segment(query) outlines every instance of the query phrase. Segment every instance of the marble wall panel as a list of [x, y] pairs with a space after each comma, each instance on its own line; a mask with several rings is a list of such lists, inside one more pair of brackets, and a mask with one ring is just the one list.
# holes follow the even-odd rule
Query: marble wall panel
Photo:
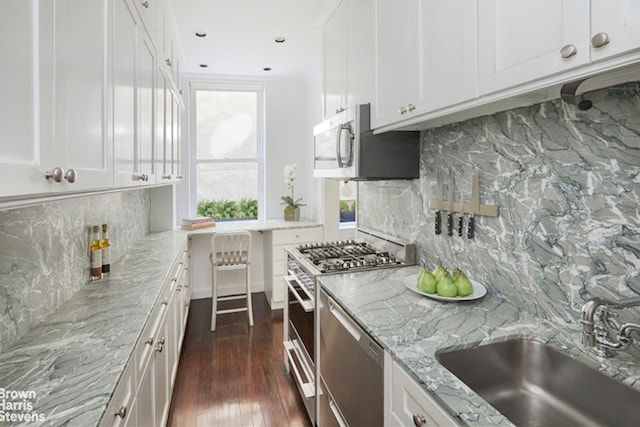
[[0, 353], [63, 303], [77, 290], [88, 282], [90, 261], [88, 248], [90, 243], [92, 225], [107, 223], [112, 244], [111, 257], [113, 262], [133, 248], [136, 241], [149, 232], [150, 216], [150, 200], [148, 190], [127, 191], [82, 197], [45, 203], [36, 206], [0, 211]]
[[[583, 111], [558, 100], [478, 118], [422, 132], [421, 175], [419, 180], [407, 181], [364, 182], [359, 185], [359, 225], [372, 228], [417, 242], [420, 260], [432, 266], [441, 263], [450, 268], [460, 266], [472, 277], [489, 285], [492, 292], [514, 301], [542, 317], [574, 322], [583, 303], [590, 296], [627, 296], [640, 289], [640, 83], [631, 83], [587, 94], [594, 105], [592, 109]], [[480, 172], [481, 203], [500, 205], [499, 218], [476, 217], [476, 237], [471, 240], [463, 237], [434, 234], [434, 211], [428, 208], [428, 200], [435, 197], [436, 176], [440, 172], [445, 183], [445, 199], [448, 192], [446, 183], [450, 166], [455, 179], [455, 200], [471, 200], [471, 182], [474, 171]]]

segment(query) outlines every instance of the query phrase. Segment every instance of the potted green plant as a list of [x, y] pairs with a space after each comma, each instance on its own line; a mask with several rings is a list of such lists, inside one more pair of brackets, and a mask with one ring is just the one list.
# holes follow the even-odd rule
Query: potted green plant
[[297, 170], [297, 164], [295, 164], [285, 166], [283, 173], [285, 179], [284, 181], [290, 190], [291, 195], [283, 196], [281, 198], [285, 206], [284, 211], [284, 221], [295, 221], [299, 220], [301, 206], [307, 206], [301, 202], [302, 198], [294, 199], [294, 186]]

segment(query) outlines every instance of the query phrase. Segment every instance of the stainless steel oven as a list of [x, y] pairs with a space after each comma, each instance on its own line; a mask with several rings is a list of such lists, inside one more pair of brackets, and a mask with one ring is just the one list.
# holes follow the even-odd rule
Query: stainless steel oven
[[285, 367], [294, 378], [312, 424], [318, 426], [319, 402], [327, 404], [328, 389], [320, 384], [320, 320], [319, 307], [320, 289], [316, 285], [317, 277], [321, 275], [395, 267], [415, 264], [415, 245], [400, 241], [379, 233], [358, 229], [356, 235], [356, 240], [329, 242], [321, 242], [286, 248], [288, 275], [284, 278], [287, 288], [285, 306], [283, 315], [284, 331]]
[[316, 376], [314, 358], [315, 360], [315, 299], [313, 295], [313, 285], [314, 279], [302, 270], [294, 260], [288, 259], [288, 275], [284, 277], [287, 288], [286, 306], [284, 319], [286, 335], [284, 339], [285, 355], [285, 365], [293, 375], [298, 389], [311, 420], [315, 425], [316, 388]]

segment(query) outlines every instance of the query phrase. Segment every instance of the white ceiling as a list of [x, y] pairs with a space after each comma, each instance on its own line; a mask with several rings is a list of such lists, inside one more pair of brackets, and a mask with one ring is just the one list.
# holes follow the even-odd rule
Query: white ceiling
[[[184, 56], [183, 72], [234, 75], [263, 75], [276, 76], [305, 74], [320, 62], [320, 50], [319, 23], [336, 0], [168, 0], [174, 18], [176, 31]], [[277, 37], [283, 37], [287, 40], [279, 45], [273, 40]], [[194, 32], [204, 32], [208, 35], [204, 38], [196, 37]], [[263, 71], [263, 67], [271, 67], [270, 72]], [[208, 68], [201, 68], [199, 64], [207, 64]]]

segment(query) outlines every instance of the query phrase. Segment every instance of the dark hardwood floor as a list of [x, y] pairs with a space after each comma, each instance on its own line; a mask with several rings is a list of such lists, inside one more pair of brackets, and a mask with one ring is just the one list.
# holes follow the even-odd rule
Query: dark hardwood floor
[[210, 332], [211, 299], [192, 300], [167, 426], [296, 426], [307, 427], [311, 425], [294, 382], [284, 371], [282, 336], [282, 309], [272, 312], [263, 293], [253, 293], [254, 326], [249, 328], [246, 312], [218, 315], [216, 331]]

